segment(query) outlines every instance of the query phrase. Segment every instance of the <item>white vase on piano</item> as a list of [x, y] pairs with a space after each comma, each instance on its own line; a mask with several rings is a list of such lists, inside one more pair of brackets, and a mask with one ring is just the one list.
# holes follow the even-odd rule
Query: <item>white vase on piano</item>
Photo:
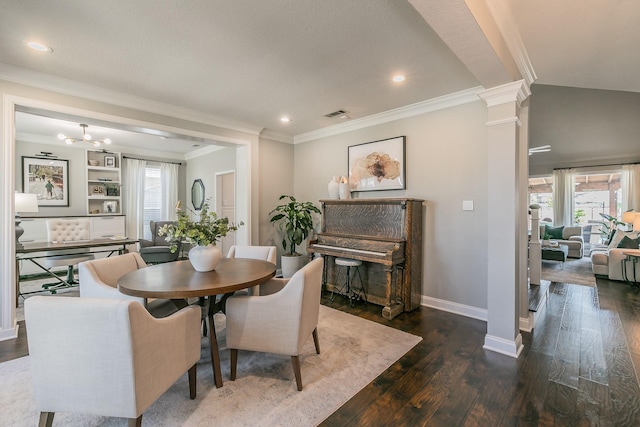
[[339, 177], [337, 176], [333, 176], [331, 180], [328, 184], [328, 194], [330, 199], [339, 199]]
[[342, 200], [346, 200], [351, 198], [350, 188], [348, 183], [344, 182], [343, 182], [339, 184], [339, 198]]

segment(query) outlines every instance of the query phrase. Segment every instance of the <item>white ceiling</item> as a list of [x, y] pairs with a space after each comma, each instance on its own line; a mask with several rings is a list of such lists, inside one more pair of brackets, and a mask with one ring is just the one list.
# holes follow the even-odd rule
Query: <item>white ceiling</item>
[[[323, 116], [338, 109], [347, 109], [352, 120], [488, 83], [491, 69], [479, 63], [483, 57], [469, 38], [477, 39], [480, 33], [469, 16], [487, 33], [476, 10], [472, 16], [463, 0], [320, 0], [193, 0], [180, 2], [149, 0], [76, 1], [72, 0], [0, 0], [0, 64], [40, 73], [228, 119], [289, 137], [341, 123]], [[538, 83], [640, 92], [638, 45], [640, 41], [640, 1], [583, 0], [579, 2], [486, 0], [501, 16], [522, 37], [524, 53], [529, 55]], [[22, 118], [18, 124], [18, 132], [46, 134], [60, 124], [38, 131], [35, 118]], [[51, 54], [38, 53], [24, 47], [25, 40], [38, 39], [54, 47]], [[190, 145], [184, 142], [153, 147], [185, 153]], [[408, 77], [402, 84], [391, 83], [391, 77], [400, 71]], [[287, 125], [278, 120], [283, 114], [293, 118]], [[490, 40], [476, 46], [498, 46]], [[456, 48], [462, 38], [464, 49]], [[430, 15], [437, 8], [443, 13]]]

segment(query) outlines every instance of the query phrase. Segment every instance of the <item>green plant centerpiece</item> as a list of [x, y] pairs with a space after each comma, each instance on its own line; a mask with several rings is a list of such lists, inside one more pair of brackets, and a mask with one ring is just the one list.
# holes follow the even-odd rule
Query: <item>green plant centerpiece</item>
[[[195, 245], [189, 252], [189, 259], [197, 271], [210, 271], [214, 269], [221, 257], [220, 250], [215, 247], [217, 241], [226, 236], [230, 232], [236, 230], [245, 223], [232, 224], [227, 217], [218, 218], [217, 213], [210, 211], [209, 202], [205, 201], [200, 211], [198, 220], [191, 220], [188, 214], [182, 211], [178, 211], [178, 219], [175, 224], [167, 224], [160, 228], [157, 235], [166, 236], [165, 240], [171, 243], [171, 252], [175, 253], [180, 242]], [[203, 261], [211, 261], [206, 263]]]
[[171, 252], [174, 254], [178, 247], [178, 242], [193, 244], [200, 246], [207, 246], [211, 244], [215, 246], [217, 241], [226, 236], [228, 232], [235, 231], [245, 223], [241, 222], [236, 225], [230, 223], [227, 217], [218, 218], [216, 212], [210, 210], [208, 201], [205, 201], [199, 215], [199, 220], [195, 221], [190, 219], [189, 215], [183, 211], [178, 211], [178, 219], [176, 224], [167, 224], [160, 228], [158, 235], [163, 236], [167, 236], [165, 240], [171, 243]]
[[[285, 195], [281, 195], [278, 200], [288, 199], [288, 201], [274, 208], [269, 214], [271, 223], [279, 225], [279, 229], [283, 233], [282, 246], [285, 252], [281, 260], [283, 277], [290, 277], [301, 265], [304, 259], [300, 254], [296, 252], [296, 247], [301, 244], [306, 239], [313, 228], [313, 213], [321, 214], [321, 211], [310, 202], [305, 202], [297, 201], [294, 196]], [[293, 266], [289, 269], [289, 262], [285, 257], [298, 257], [300, 260], [293, 261]]]

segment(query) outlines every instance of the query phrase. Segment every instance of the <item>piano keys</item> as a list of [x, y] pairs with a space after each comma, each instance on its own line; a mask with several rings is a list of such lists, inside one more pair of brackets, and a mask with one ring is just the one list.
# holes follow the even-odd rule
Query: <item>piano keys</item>
[[323, 280], [325, 287], [332, 288], [334, 283], [327, 283], [333, 276], [334, 264], [330, 258], [341, 257], [361, 260], [366, 270], [364, 275], [367, 300], [383, 306], [382, 316], [391, 319], [404, 311], [411, 311], [420, 305], [422, 281], [422, 200], [406, 198], [380, 199], [321, 200], [322, 220], [321, 231], [306, 249], [310, 253], [316, 253], [325, 256], [325, 270]]

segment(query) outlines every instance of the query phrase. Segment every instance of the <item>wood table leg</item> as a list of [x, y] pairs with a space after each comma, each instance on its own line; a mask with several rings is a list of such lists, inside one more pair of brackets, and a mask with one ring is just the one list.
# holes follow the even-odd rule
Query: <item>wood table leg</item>
[[213, 314], [209, 314], [209, 325], [210, 349], [214, 379], [216, 387], [219, 388], [223, 386], [220, 363], [219, 353], [215, 328]]

